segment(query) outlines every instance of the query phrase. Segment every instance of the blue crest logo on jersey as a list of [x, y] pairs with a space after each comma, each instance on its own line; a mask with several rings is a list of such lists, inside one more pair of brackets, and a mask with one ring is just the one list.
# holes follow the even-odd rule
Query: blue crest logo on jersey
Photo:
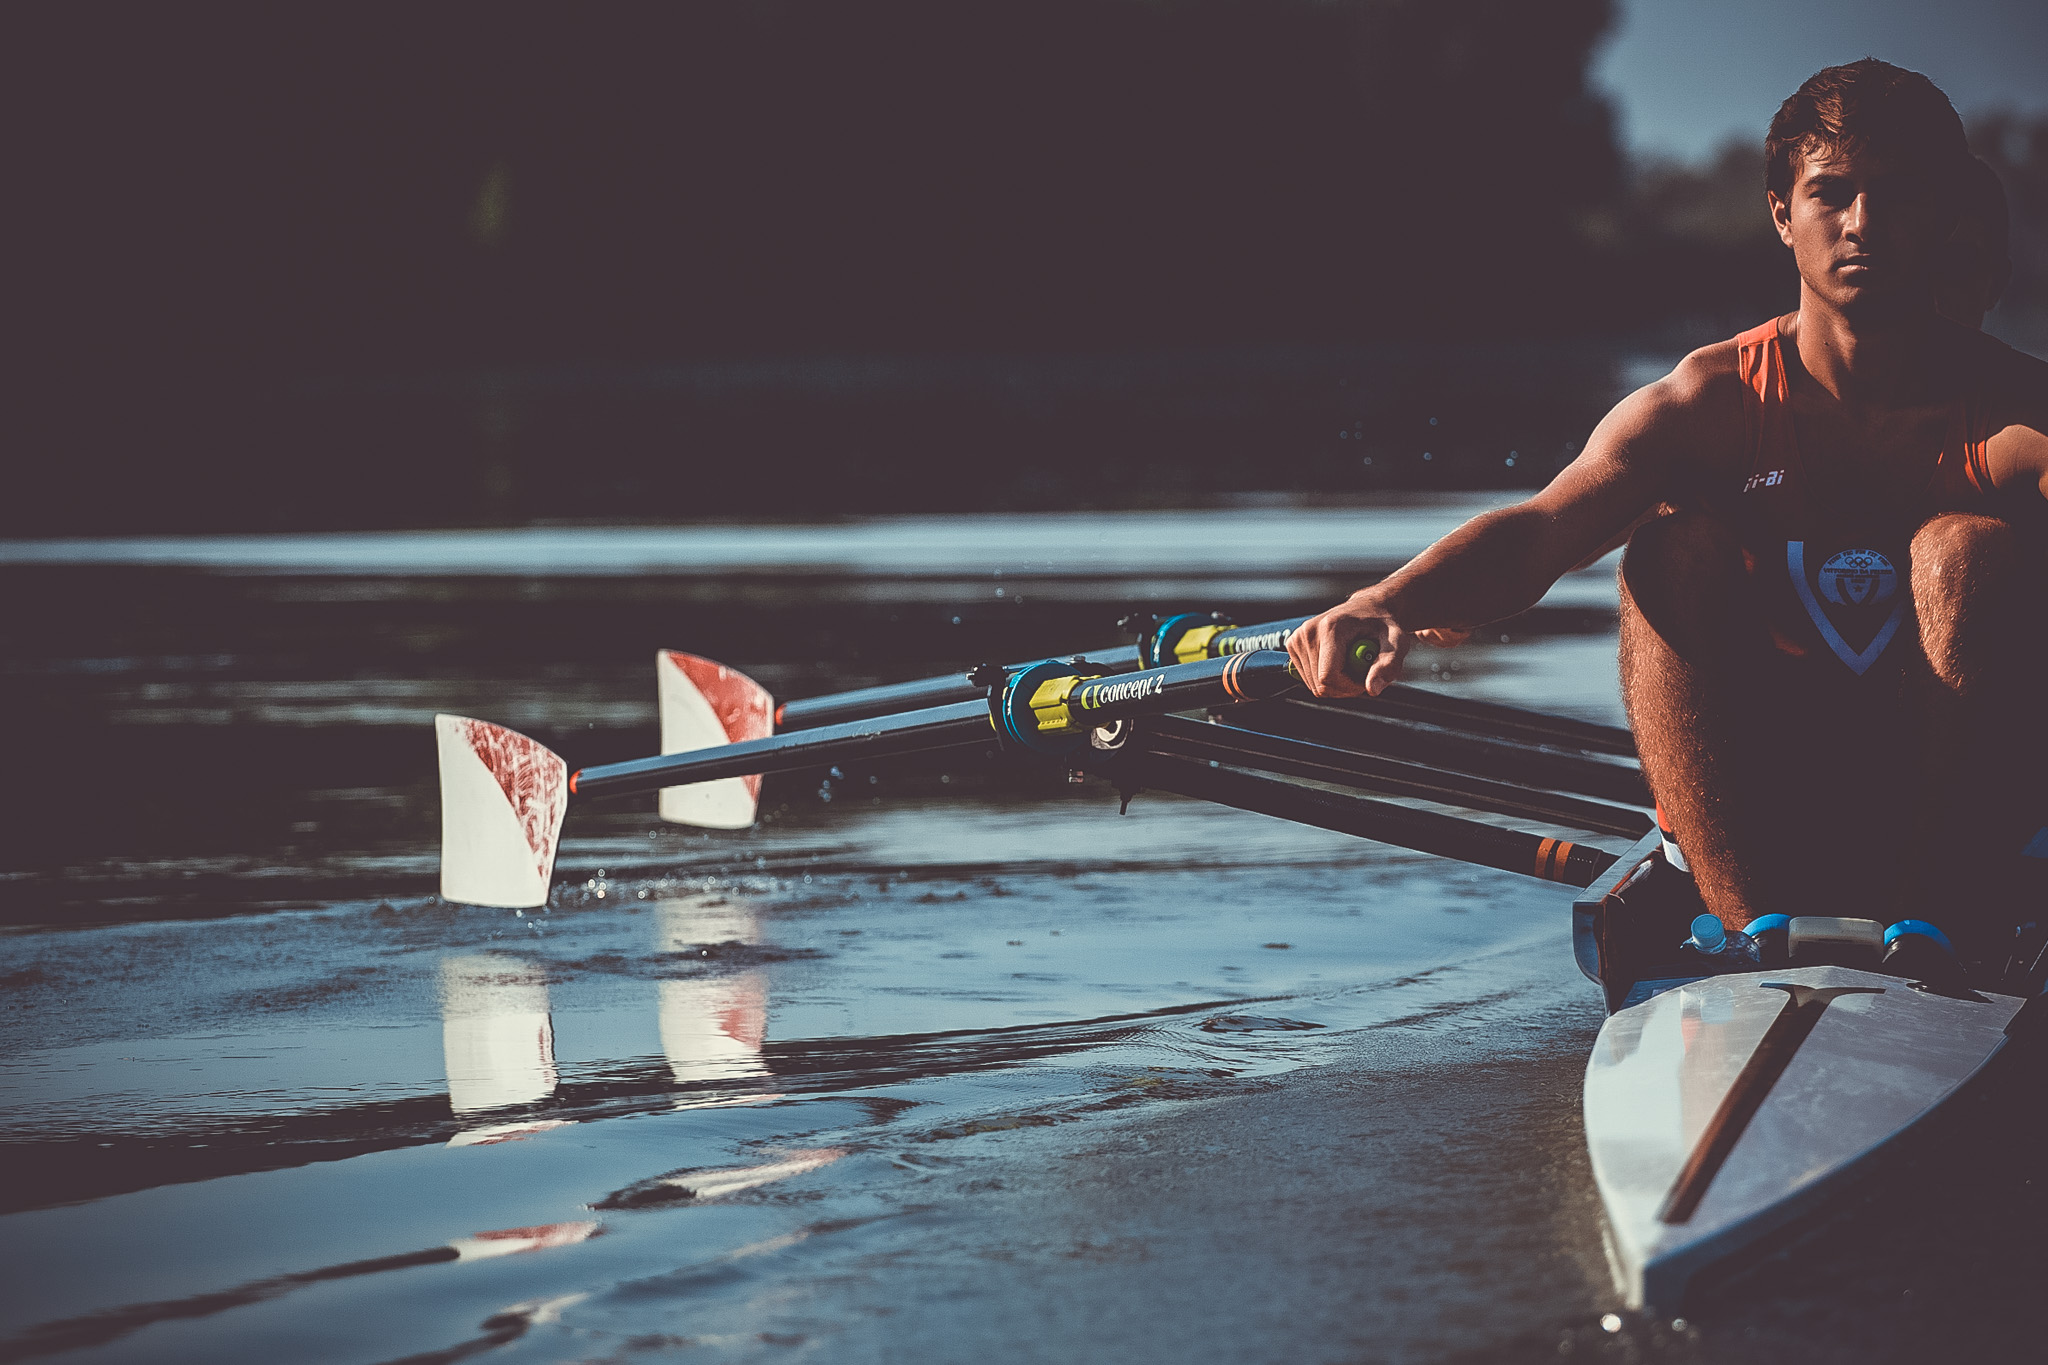
[[1833, 604], [1854, 606], [1881, 605], [1889, 601], [1897, 591], [1896, 572], [1890, 559], [1875, 550], [1850, 549], [1835, 554], [1824, 563], [1818, 574], [1818, 584], [1822, 595]]
[[[1868, 670], [1894, 638], [1903, 619], [1905, 598], [1899, 591], [1898, 572], [1890, 559], [1876, 550], [1856, 548], [1841, 551], [1826, 559], [1817, 573], [1818, 597], [1807, 576], [1804, 541], [1787, 542], [1787, 567], [1797, 595], [1824, 642], [1841, 661], [1859, 676]], [[1890, 611], [1872, 627], [1872, 615], [1858, 609], [1880, 607], [1890, 602]], [[1861, 649], [1851, 644], [1843, 628], [1858, 636], [1871, 631]], [[1846, 610], [1838, 623], [1822, 604], [1821, 599]]]

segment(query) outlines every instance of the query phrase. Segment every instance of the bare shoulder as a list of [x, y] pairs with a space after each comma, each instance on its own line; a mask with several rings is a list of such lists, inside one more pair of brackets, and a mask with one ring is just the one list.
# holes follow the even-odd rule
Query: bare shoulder
[[1702, 476], [1741, 452], [1743, 413], [1735, 343], [1708, 346], [1685, 357], [1666, 375], [1626, 396], [1600, 421], [1577, 457], [1530, 503], [1545, 515], [1584, 523], [1591, 537], [1583, 549], [1588, 551], [1648, 510], [1685, 497], [1705, 482]]
[[1656, 394], [1661, 409], [1696, 419], [1731, 411], [1739, 415], [1742, 384], [1738, 367], [1739, 347], [1736, 341], [1728, 340], [1695, 350], [1684, 358], [1667, 376], [1647, 387]]
[[1739, 446], [1743, 418], [1742, 383], [1738, 367], [1738, 345], [1732, 339], [1701, 348], [1684, 357], [1667, 375], [1625, 397], [1601, 425], [1605, 436], [1637, 448], [1653, 447], [1660, 453], [1682, 458]]

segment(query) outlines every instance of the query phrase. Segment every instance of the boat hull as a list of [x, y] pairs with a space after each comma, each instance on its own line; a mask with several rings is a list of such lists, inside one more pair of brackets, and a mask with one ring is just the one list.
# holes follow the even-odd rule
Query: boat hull
[[1614, 1014], [1605, 1022], [1589, 1060], [1584, 1095], [1589, 1155], [1603, 1203], [1618, 1286], [1630, 1307], [1676, 1311], [1698, 1272], [1736, 1255], [1812, 1208], [1958, 1091], [1995, 1056], [2021, 1000], [2005, 996], [1950, 997], [1922, 991], [1900, 977], [1825, 966], [1715, 976], [1687, 982]]

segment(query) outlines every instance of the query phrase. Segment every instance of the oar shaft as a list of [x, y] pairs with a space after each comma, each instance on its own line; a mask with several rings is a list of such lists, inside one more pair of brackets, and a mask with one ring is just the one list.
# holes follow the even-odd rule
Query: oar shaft
[[1633, 737], [1627, 729], [1436, 692], [1397, 683], [1366, 704], [1374, 714], [1393, 719], [1407, 719], [1525, 743], [1577, 749], [1630, 758], [1637, 757]]
[[1493, 813], [1540, 820], [1566, 827], [1637, 838], [1651, 825], [1642, 811], [1406, 761], [1228, 726], [1169, 716], [1149, 721], [1139, 742], [1147, 752], [1221, 763], [1356, 788], [1384, 796], [1409, 797]]
[[[981, 696], [985, 689], [959, 673], [784, 702], [777, 711], [776, 728], [785, 733], [905, 710], [948, 704]], [[1242, 626], [1222, 626], [1202, 617], [1206, 625], [1169, 635], [1170, 656], [1160, 661], [1166, 663], [1213, 659], [1258, 648], [1284, 648], [1287, 637], [1306, 617]], [[1137, 670], [1144, 661], [1139, 646], [1126, 644], [1078, 655], [1105, 672], [1120, 673]], [[1004, 672], [1014, 674], [1039, 662], [1034, 660], [1004, 665]], [[1148, 634], [1147, 645], [1160, 644]]]
[[846, 760], [889, 756], [996, 738], [987, 702], [977, 700], [704, 749], [583, 768], [570, 776], [570, 791], [579, 796], [617, 796], [725, 778], [814, 767]]
[[1317, 789], [1192, 758], [1145, 753], [1133, 756], [1127, 782], [1433, 854], [1578, 887], [1587, 886], [1617, 858], [1601, 849], [1358, 796]]
[[[954, 704], [984, 696], [986, 688], [969, 681], [964, 673], [865, 688], [781, 703], [776, 714], [777, 733], [791, 733], [909, 710]], [[1099, 653], [1090, 651], [1084, 657], [1107, 670], [1122, 672], [1139, 666], [1134, 646], [1121, 646]], [[1008, 665], [1005, 671], [1014, 673], [1021, 665]]]
[[1220, 717], [1226, 724], [1307, 741], [1440, 766], [1500, 780], [1634, 805], [1648, 806], [1651, 800], [1638, 767], [1621, 759], [1559, 749], [1445, 727], [1382, 718], [1359, 706], [1302, 700], [1236, 709]]

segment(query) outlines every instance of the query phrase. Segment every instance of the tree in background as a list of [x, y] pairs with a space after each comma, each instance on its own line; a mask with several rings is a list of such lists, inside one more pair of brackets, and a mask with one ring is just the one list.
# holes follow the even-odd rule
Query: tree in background
[[[22, 157], [10, 185], [25, 285], [15, 316], [31, 360], [9, 374], [25, 471], [4, 504], [8, 532], [327, 525], [749, 511], [752, 484], [727, 472], [767, 464], [823, 507], [1061, 505], [1083, 497], [1168, 496], [1304, 471], [1304, 487], [1538, 476], [1602, 393], [1554, 402], [1524, 436], [1514, 415], [1568, 386], [1498, 352], [1474, 373], [1524, 373], [1535, 395], [1448, 394], [1441, 402], [1480, 414], [1462, 447], [1439, 429], [1428, 468], [1364, 463], [1349, 427], [1419, 461], [1434, 381], [1413, 358], [1671, 327], [1674, 337], [1723, 333], [1785, 304], [1792, 274], [1760, 215], [1753, 152], [1628, 176], [1586, 66], [1612, 14], [1605, 0], [699, 0], [692, 4], [46, 6], [12, 26]], [[2014, 297], [2041, 297], [2041, 132], [2006, 122], [1992, 141], [2027, 228]], [[1153, 374], [1133, 356], [1258, 356]], [[1080, 357], [1025, 373], [991, 357]]]

